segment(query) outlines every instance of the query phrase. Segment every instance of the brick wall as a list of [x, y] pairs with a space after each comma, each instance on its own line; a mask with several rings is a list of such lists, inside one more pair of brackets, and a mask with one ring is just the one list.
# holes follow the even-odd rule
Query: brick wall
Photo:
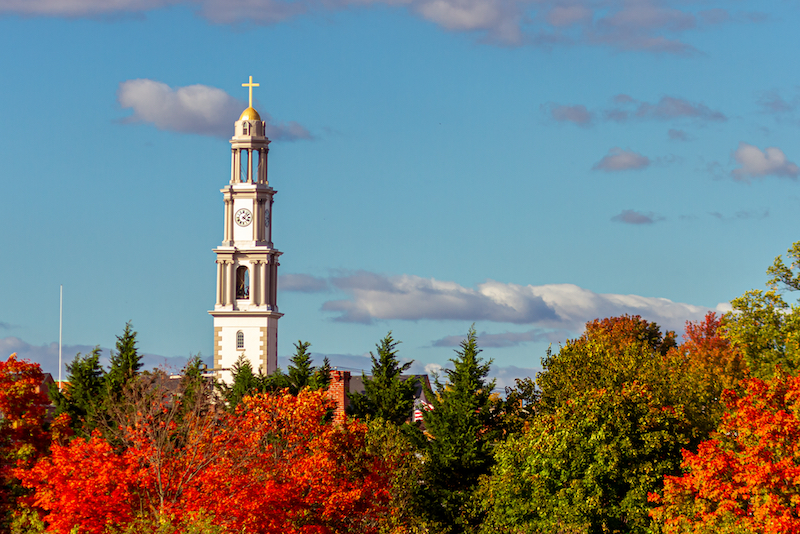
[[350, 376], [350, 371], [331, 370], [330, 375], [331, 380], [328, 390], [328, 396], [335, 403], [334, 416], [334, 421], [339, 422], [344, 421], [346, 416], [346, 410], [348, 406], [348, 399], [346, 394], [349, 390]]

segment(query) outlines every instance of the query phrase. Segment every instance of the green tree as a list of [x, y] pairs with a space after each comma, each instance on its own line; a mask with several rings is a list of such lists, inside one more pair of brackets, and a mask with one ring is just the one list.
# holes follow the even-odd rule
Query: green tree
[[431, 402], [433, 409], [423, 413], [424, 423], [430, 438], [423, 444], [427, 455], [424, 467], [422, 494], [425, 515], [445, 532], [473, 532], [480, 519], [473, 514], [472, 503], [473, 492], [480, 476], [489, 472], [492, 464], [492, 443], [495, 436], [493, 421], [491, 394], [495, 384], [494, 380], [487, 381], [491, 361], [484, 362], [480, 356], [475, 330], [472, 326], [452, 360], [453, 369], [446, 369], [447, 382], [443, 384], [436, 378], [434, 382], [436, 391], [426, 390], [426, 395]]
[[646, 533], [650, 528], [648, 492], [662, 489], [664, 475], [679, 473], [682, 448], [687, 446], [690, 438], [690, 426], [680, 410], [662, 406], [645, 385], [633, 382], [618, 390], [591, 389], [558, 406], [554, 411], [534, 418], [525, 434], [512, 437], [497, 447], [492, 475], [482, 480], [481, 495], [484, 508], [488, 513], [480, 532], [486, 533]]
[[232, 412], [239, 405], [244, 397], [252, 395], [262, 390], [263, 382], [259, 376], [254, 373], [250, 361], [242, 353], [232, 367], [231, 370], [233, 380], [230, 386], [220, 383], [220, 387], [228, 403], [229, 408]]
[[290, 359], [290, 363], [287, 374], [290, 392], [293, 395], [297, 395], [301, 390], [310, 385], [313, 379], [314, 371], [311, 355], [308, 350], [311, 345], [310, 342], [306, 342], [299, 340], [294, 345], [296, 350], [294, 355]]
[[800, 290], [800, 242], [796, 242], [787, 252], [788, 266], [780, 255], [767, 270], [769, 277], [767, 291], [757, 290], [748, 291], [742, 296], [732, 301], [733, 311], [725, 315], [725, 335], [743, 355], [752, 376], [759, 378], [768, 378], [774, 374], [778, 365], [788, 372], [794, 373], [800, 370], [800, 306], [787, 304], [783, 296], [783, 292]]
[[67, 413], [71, 418], [73, 430], [87, 437], [97, 425], [97, 418], [102, 407], [105, 389], [105, 373], [99, 362], [100, 350], [98, 345], [90, 353], [85, 355], [77, 354], [71, 363], [67, 364], [67, 377], [68, 385], [60, 392], [55, 384], [51, 385], [50, 394], [51, 398], [56, 406], [56, 414]]
[[398, 360], [396, 347], [400, 342], [393, 340], [391, 330], [376, 346], [377, 356], [371, 352], [372, 370], [369, 378], [362, 374], [363, 384], [365, 390], [364, 394], [356, 393], [349, 395], [351, 406], [351, 413], [360, 418], [377, 417], [400, 426], [407, 421], [411, 415], [414, 401], [414, 392], [417, 382], [413, 376], [402, 380], [401, 374], [407, 370], [413, 362], [408, 362], [401, 365]]
[[330, 383], [330, 377], [331, 367], [329, 359], [326, 355], [323, 359], [323, 364], [320, 366], [315, 368], [312, 378], [309, 384], [310, 388], [313, 390], [327, 389]]
[[110, 368], [105, 377], [109, 396], [112, 400], [118, 398], [121, 394], [126, 384], [137, 375], [143, 365], [141, 361], [141, 357], [138, 353], [136, 345], [136, 340], [137, 332], [133, 331], [130, 321], [128, 322], [122, 335], [117, 337], [116, 346], [116, 351], [111, 351], [110, 362]]

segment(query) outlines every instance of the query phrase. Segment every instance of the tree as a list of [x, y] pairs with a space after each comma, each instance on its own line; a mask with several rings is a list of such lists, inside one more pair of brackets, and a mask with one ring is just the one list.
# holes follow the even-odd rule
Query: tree
[[683, 451], [683, 476], [666, 477], [662, 495], [653, 493], [650, 498], [660, 505], [652, 514], [666, 533], [696, 532], [700, 533], [735, 532], [791, 533], [800, 531], [800, 401], [800, 377], [778, 373], [768, 380], [751, 379], [746, 382], [744, 395], [729, 392], [725, 400], [729, 410], [715, 436], [700, 445], [696, 453]]
[[667, 355], [667, 364], [672, 370], [672, 390], [670, 397], [674, 403], [682, 404], [686, 414], [696, 429], [696, 435], [702, 439], [706, 439], [711, 431], [715, 430], [720, 422], [725, 408], [722, 398], [725, 390], [742, 391], [742, 381], [748, 377], [747, 365], [742, 355], [723, 334], [725, 326], [725, 318], [709, 311], [702, 321], [696, 322], [687, 321], [685, 330], [684, 341]]
[[480, 476], [488, 473], [492, 463], [491, 447], [494, 436], [490, 396], [496, 382], [486, 380], [491, 361], [485, 362], [480, 358], [475, 329], [472, 327], [456, 352], [457, 356], [449, 361], [453, 362], [454, 369], [445, 369], [448, 383], [442, 384], [437, 377], [434, 382], [436, 391], [427, 390], [426, 395], [430, 400], [433, 409], [423, 412], [424, 424], [430, 437], [424, 444], [426, 457], [422, 491], [425, 501], [425, 513], [432, 522], [439, 523], [443, 529], [455, 532], [466, 532], [474, 530], [478, 521], [471, 513], [470, 506], [473, 491]]
[[130, 322], [127, 322], [122, 336], [117, 336], [116, 351], [111, 351], [110, 362], [110, 368], [105, 377], [109, 397], [112, 401], [118, 398], [127, 383], [136, 376], [142, 367], [141, 357], [138, 353], [136, 346], [136, 340], [137, 332], [133, 331]]
[[769, 378], [779, 366], [788, 371], [793, 372], [800, 370], [800, 307], [796, 304], [791, 306], [784, 300], [781, 291], [800, 291], [800, 242], [796, 242], [787, 252], [791, 262], [787, 267], [781, 256], [777, 257], [767, 271], [771, 278], [767, 281], [768, 291], [752, 290], [731, 302], [733, 310], [725, 315], [725, 336], [730, 340], [734, 347], [742, 353], [752, 377]]
[[312, 363], [312, 359], [308, 349], [312, 345], [308, 342], [299, 341], [294, 344], [296, 350], [295, 354], [291, 357], [287, 375], [288, 376], [289, 390], [293, 395], [297, 395], [301, 390], [310, 385], [313, 379], [315, 369]]
[[560, 405], [554, 411], [534, 418], [525, 434], [511, 437], [497, 448], [492, 475], [482, 481], [481, 494], [484, 508], [488, 513], [482, 529], [484, 533], [572, 532], [589, 533], [646, 533], [650, 528], [648, 492], [660, 489], [664, 474], [676, 474], [679, 469], [682, 448], [689, 443], [691, 426], [679, 410], [662, 406], [645, 385], [631, 381], [619, 390], [591, 389]]
[[54, 445], [52, 457], [42, 459], [32, 471], [20, 474], [26, 486], [36, 490], [34, 504], [41, 510], [52, 531], [66, 533], [77, 527], [80, 531], [94, 533], [135, 528], [131, 525], [171, 525], [173, 529], [199, 516], [225, 532], [310, 534], [339, 532], [377, 533], [389, 507], [392, 463], [367, 449], [367, 426], [353, 421], [337, 425], [324, 421], [329, 405], [325, 392], [300, 391], [299, 396], [260, 394], [245, 398], [234, 413], [206, 409], [208, 402], [193, 407], [177, 406], [187, 401], [186, 395], [169, 395], [156, 381], [125, 393], [136, 410], [123, 410], [122, 440], [126, 445], [117, 451], [96, 432], [88, 440], [79, 438], [65, 445]]
[[227, 400], [229, 409], [232, 411], [239, 405], [244, 397], [252, 395], [260, 391], [262, 383], [258, 376], [254, 373], [249, 360], [242, 353], [231, 368], [233, 383], [229, 386], [221, 383], [220, 386], [223, 390], [223, 394]]
[[68, 384], [64, 391], [60, 391], [55, 387], [51, 386], [50, 395], [56, 406], [56, 414], [66, 413], [70, 417], [74, 431], [82, 435], [88, 437], [96, 426], [97, 422], [96, 418], [103, 404], [104, 382], [105, 373], [99, 363], [100, 349], [98, 345], [90, 353], [85, 355], [77, 354], [71, 363], [67, 364], [68, 374], [67, 378]]
[[331, 367], [329, 359], [326, 355], [323, 359], [323, 364], [320, 366], [315, 368], [313, 375], [308, 386], [313, 390], [323, 390], [327, 389], [330, 383], [330, 379]]
[[665, 355], [676, 345], [674, 332], [662, 336], [658, 325], [636, 316], [626, 315], [588, 322], [584, 333], [577, 340], [568, 340], [556, 355], [549, 353], [542, 363], [543, 371], [537, 375], [537, 383], [541, 391], [537, 408], [544, 411], [552, 411], [588, 389], [608, 388], [618, 390], [625, 384], [635, 381], [646, 383], [666, 397], [669, 391], [673, 369], [666, 364]]
[[407, 370], [413, 362], [409, 362], [399, 365], [396, 346], [401, 342], [394, 341], [390, 331], [376, 346], [377, 357], [371, 351], [372, 368], [370, 377], [362, 376], [365, 394], [357, 393], [349, 395], [352, 414], [359, 418], [376, 417], [400, 426], [410, 418], [414, 402], [414, 391], [418, 381], [413, 377], [402, 379], [401, 374]]
[[6, 362], [0, 361], [0, 530], [7, 526], [6, 521], [8, 512], [13, 508], [16, 500], [22, 493], [17, 479], [13, 474], [13, 468], [28, 468], [48, 450], [50, 438], [46, 423], [47, 408], [49, 404], [49, 399], [42, 389], [44, 376], [39, 365], [18, 358], [13, 353]]

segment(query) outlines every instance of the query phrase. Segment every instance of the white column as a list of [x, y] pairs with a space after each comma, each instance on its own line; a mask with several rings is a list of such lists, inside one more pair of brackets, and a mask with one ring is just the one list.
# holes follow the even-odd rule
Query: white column
[[224, 281], [223, 278], [223, 266], [221, 260], [216, 260], [217, 268], [217, 281], [216, 302], [216, 306], [221, 306], [223, 302], [223, 286]]
[[234, 184], [236, 180], [236, 174], [237, 164], [236, 166], [237, 158], [237, 150], [234, 148], [232, 148], [231, 172], [231, 179], [229, 183]]
[[236, 281], [235, 278], [235, 274], [233, 270], [234, 262], [231, 260], [226, 260], [226, 305], [233, 305], [235, 302], [235, 285]]
[[251, 300], [254, 306], [260, 306], [260, 289], [259, 276], [260, 266], [261, 260], [252, 260], [251, 263], [251, 286], [250, 290], [251, 294]]

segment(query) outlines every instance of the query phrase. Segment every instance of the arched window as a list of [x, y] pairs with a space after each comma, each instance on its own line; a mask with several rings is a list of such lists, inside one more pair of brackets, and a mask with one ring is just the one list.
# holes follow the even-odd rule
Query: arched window
[[237, 282], [236, 299], [245, 299], [249, 298], [249, 271], [247, 267], [243, 266], [239, 266], [236, 271], [237, 277]]
[[242, 331], [238, 331], [236, 335], [236, 340], [237, 350], [240, 349], [244, 349], [244, 335]]

